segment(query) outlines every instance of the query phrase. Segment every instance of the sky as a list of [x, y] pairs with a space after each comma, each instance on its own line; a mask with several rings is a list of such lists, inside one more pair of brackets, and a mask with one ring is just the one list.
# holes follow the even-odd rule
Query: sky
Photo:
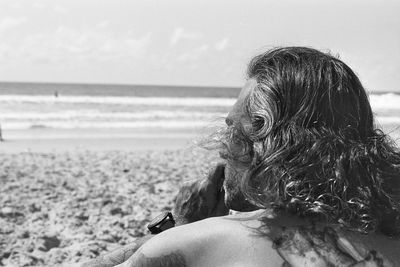
[[400, 0], [245, 0], [241, 1], [229, 0], [29, 0], [0, 0], [0, 81], [92, 83], [183, 85], [228, 86], [243, 86], [245, 79], [246, 65], [253, 56], [275, 46], [309, 46], [337, 55], [355, 70], [368, 91], [400, 91]]

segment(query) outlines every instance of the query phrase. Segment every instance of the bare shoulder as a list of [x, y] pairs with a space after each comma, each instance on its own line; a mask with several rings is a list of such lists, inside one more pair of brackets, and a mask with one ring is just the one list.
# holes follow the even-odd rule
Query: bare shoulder
[[175, 267], [199, 266], [198, 262], [201, 262], [202, 258], [206, 256], [213, 246], [218, 246], [218, 240], [222, 239], [223, 234], [221, 230], [225, 228], [221, 227], [222, 221], [216, 218], [212, 218], [193, 223], [172, 228], [155, 236], [143, 245], [128, 261], [120, 266], [138, 266], [143, 267], [152, 266], [157, 267], [177, 266]]
[[129, 259], [129, 261], [122, 266], [188, 266], [258, 266], [257, 262], [261, 262], [264, 267], [266, 261], [272, 262], [274, 260], [281, 262], [279, 255], [272, 248], [272, 242], [268, 242], [264, 237], [255, 237], [253, 229], [257, 223], [249, 216], [242, 215], [238, 216], [232, 216], [216, 217], [203, 220], [193, 223], [173, 228], [156, 236], [143, 245], [139, 251]]
[[125, 263], [120, 266], [139, 266], [143, 267], [152, 266], [158, 267], [171, 266], [175, 266], [179, 267], [190, 266], [191, 256], [191, 251], [201, 251], [204, 241], [207, 241], [207, 237], [210, 233], [209, 229], [205, 227], [203, 222], [194, 223], [172, 228], [155, 236], [147, 242]]

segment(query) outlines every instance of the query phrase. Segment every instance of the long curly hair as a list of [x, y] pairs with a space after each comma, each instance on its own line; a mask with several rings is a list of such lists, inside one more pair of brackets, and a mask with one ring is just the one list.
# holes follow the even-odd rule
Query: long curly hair
[[250, 92], [244, 101], [245, 113], [249, 121], [249, 125], [232, 124], [219, 134], [219, 142], [223, 144], [227, 160], [234, 166], [245, 166], [246, 172], [241, 181], [241, 192], [254, 204], [261, 208], [273, 207], [283, 209], [301, 216], [323, 218], [329, 221], [366, 233], [378, 230], [387, 235], [398, 235], [400, 231], [400, 154], [393, 141], [374, 125], [372, 110], [365, 90], [355, 73], [344, 63], [336, 57], [311, 48], [301, 47], [285, 47], [270, 50], [253, 58], [248, 66], [248, 77], [257, 80], [257, 85]]

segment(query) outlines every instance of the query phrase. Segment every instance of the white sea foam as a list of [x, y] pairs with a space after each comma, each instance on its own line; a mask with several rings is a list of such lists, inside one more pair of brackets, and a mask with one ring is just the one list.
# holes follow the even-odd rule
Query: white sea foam
[[375, 117], [376, 121], [381, 124], [399, 124], [400, 126], [400, 117], [388, 116], [379, 116]]
[[232, 106], [236, 100], [232, 98], [196, 98], [190, 97], [186, 98], [170, 97], [131, 97], [101, 96], [62, 96], [58, 97], [42, 95], [0, 95], [0, 102], [11, 103], [52, 103], [50, 104], [64, 103], [99, 104], [109, 104], [132, 105], [161, 106]]
[[[235, 98], [199, 98], [189, 97], [185, 98], [171, 97], [134, 97], [128, 96], [124, 97], [118, 96], [63, 96], [57, 97], [45, 95], [0, 95], [0, 102], [7, 103], [50, 103], [52, 104], [63, 103], [98, 104], [110, 104], [133, 105], [160, 106], [231, 106], [235, 103]], [[388, 93], [386, 94], [371, 94], [369, 97], [373, 109], [400, 109], [400, 95], [392, 93]]]
[[102, 112], [98, 110], [68, 110], [64, 111], [47, 113], [43, 112], [2, 112], [0, 115], [0, 119], [4, 121], [17, 120], [17, 121], [26, 120], [38, 121], [53, 120], [105, 120], [105, 121], [114, 119], [125, 120], [161, 119], [175, 119], [179, 118], [186, 119], [211, 119], [225, 117], [225, 113], [216, 112], [182, 111], [152, 110], [145, 112]]
[[[107, 96], [63, 96], [57, 97], [45, 95], [0, 95], [0, 103], [46, 103], [55, 104], [59, 103], [96, 104], [109, 104], [132, 105], [159, 106], [231, 106], [235, 103], [235, 98], [199, 98], [189, 97], [185, 98], [173, 97], [155, 97]], [[388, 93], [386, 94], [371, 94], [369, 97], [373, 109], [393, 109], [400, 110], [400, 95], [392, 93]]]
[[[230, 106], [234, 105], [235, 99], [229, 98], [187, 98], [165, 97], [142, 97], [84, 96], [61, 96], [57, 98], [53, 96], [9, 95], [0, 95], [0, 122], [3, 129], [58, 128], [62, 129], [85, 128], [151, 128], [155, 127], [174, 128], [191, 128], [202, 127], [214, 122], [219, 118], [227, 116], [223, 111], [228, 111]], [[379, 124], [400, 124], [400, 96], [396, 94], [370, 95], [371, 103], [373, 110], [377, 115], [376, 120]]]
[[376, 94], [372, 94], [369, 96], [371, 105], [373, 110], [400, 110], [400, 95], [392, 93], [388, 93], [386, 94], [382, 94], [380, 95]]
[[141, 121], [129, 122], [131, 121], [123, 122], [115, 122], [93, 121], [89, 122], [85, 121], [76, 121], [67, 123], [63, 121], [48, 121], [39, 123], [23, 122], [4, 122], [1, 127], [6, 130], [13, 130], [36, 129], [48, 128], [63, 129], [103, 129], [101, 128], [110, 129], [124, 129], [132, 128], [130, 129], [141, 128], [165, 128], [178, 129], [197, 128], [204, 127], [210, 124], [212, 122], [205, 120], [160, 120], [156, 121]]
[[[191, 128], [195, 128], [204, 127], [213, 124], [222, 123], [216, 119], [218, 118], [213, 116], [207, 117], [201, 117], [195, 118], [188, 117], [176, 119], [176, 117], [166, 118], [159, 118], [152, 120], [143, 118], [140, 120], [121, 120], [92, 120], [88, 119], [64, 120], [13, 120], [3, 121], [1, 125], [4, 130], [19, 130], [28, 129], [45, 128], [68, 129], [80, 128], [85, 129], [92, 128], [96, 129], [101, 128], [110, 128], [108, 129], [123, 128], [172, 128], [176, 129]], [[376, 122], [381, 125], [394, 124], [400, 125], [400, 117], [394, 117], [378, 116], [376, 118]]]

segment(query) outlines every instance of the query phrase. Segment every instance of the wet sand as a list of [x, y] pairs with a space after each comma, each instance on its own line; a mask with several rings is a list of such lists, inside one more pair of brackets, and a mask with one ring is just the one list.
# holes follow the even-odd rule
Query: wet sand
[[201, 129], [171, 129], [154, 128], [150, 129], [53, 129], [39, 129], [3, 131], [4, 142], [0, 142], [0, 153], [40, 152], [57, 152], [81, 150], [100, 151], [110, 151], [112, 150], [125, 151], [179, 149], [194, 146], [196, 141], [206, 134], [206, 131]]

